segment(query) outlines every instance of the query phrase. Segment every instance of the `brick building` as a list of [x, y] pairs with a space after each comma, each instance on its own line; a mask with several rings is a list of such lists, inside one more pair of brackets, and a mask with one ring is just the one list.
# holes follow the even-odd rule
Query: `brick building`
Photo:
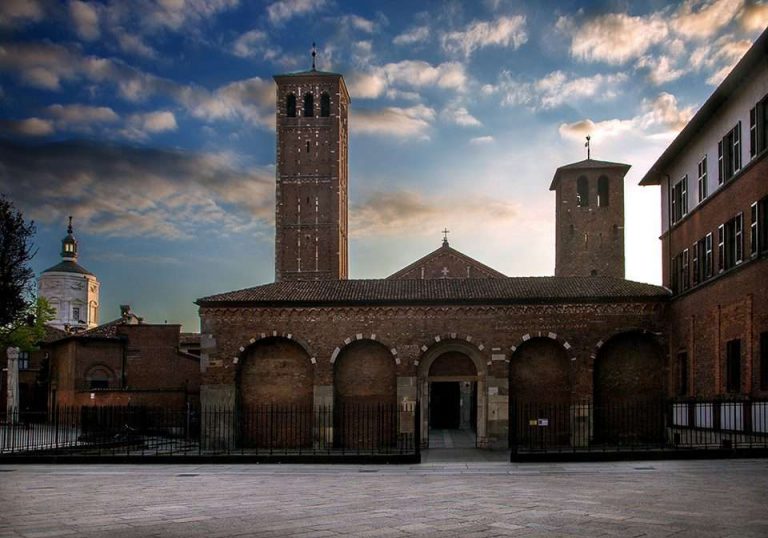
[[198, 299], [201, 319], [201, 404], [246, 409], [261, 404], [304, 406], [341, 406], [358, 403], [400, 403], [406, 408], [420, 401], [423, 441], [431, 429], [459, 427], [474, 431], [479, 446], [503, 446], [507, 440], [510, 401], [535, 399], [569, 406], [590, 398], [599, 401], [658, 400], [666, 390], [664, 331], [668, 289], [624, 280], [623, 221], [623, 179], [630, 166], [590, 159], [558, 168], [550, 186], [556, 193], [557, 265], [554, 277], [508, 277], [451, 247], [446, 239], [439, 248], [385, 279], [347, 280], [347, 138], [348, 96], [342, 75], [313, 71], [277, 76], [276, 283]]
[[660, 185], [662, 202], [663, 281], [673, 294], [668, 313], [669, 354], [671, 362], [669, 386], [671, 394], [683, 397], [689, 396], [764, 397], [768, 395], [768, 202], [768, 36], [766, 30], [641, 180], [641, 185]]
[[[188, 402], [197, 404], [200, 376], [199, 357], [182, 349], [180, 324], [147, 324], [124, 305], [121, 317], [90, 330], [65, 336], [54, 341], [42, 344], [42, 350], [50, 359], [50, 403], [60, 406], [144, 406], [183, 410]], [[187, 341], [186, 350], [193, 349]]]

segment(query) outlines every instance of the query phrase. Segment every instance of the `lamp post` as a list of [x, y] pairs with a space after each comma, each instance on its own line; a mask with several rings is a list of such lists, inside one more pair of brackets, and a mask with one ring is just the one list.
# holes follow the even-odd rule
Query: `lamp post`
[[7, 380], [7, 404], [6, 408], [8, 413], [10, 422], [14, 423], [18, 422], [19, 395], [18, 361], [20, 350], [18, 347], [7, 347], [7, 356], [8, 359], [7, 368], [8, 375]]

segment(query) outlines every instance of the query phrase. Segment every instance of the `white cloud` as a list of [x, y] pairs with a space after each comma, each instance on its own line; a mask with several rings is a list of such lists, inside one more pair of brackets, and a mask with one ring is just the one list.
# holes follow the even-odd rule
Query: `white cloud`
[[393, 40], [393, 44], [398, 45], [409, 45], [426, 41], [430, 36], [430, 30], [428, 26], [420, 26], [411, 29], [396, 36]]
[[337, 23], [349, 27], [349, 28], [367, 33], [374, 33], [376, 26], [375, 22], [355, 14], [349, 14], [336, 18]]
[[428, 138], [427, 134], [436, 115], [434, 109], [421, 105], [416, 105], [411, 107], [402, 108], [398, 107], [388, 107], [376, 110], [355, 109], [351, 110], [350, 129], [353, 134], [374, 134], [392, 136], [402, 138]]
[[768, 4], [761, 4], [749, 3], [744, 8], [741, 14], [741, 23], [744, 29], [751, 32], [764, 30], [768, 25]]
[[585, 135], [591, 135], [597, 139], [610, 139], [630, 133], [645, 137], [657, 137], [661, 136], [671, 139], [687, 124], [695, 112], [693, 107], [680, 108], [675, 96], [662, 91], [655, 99], [643, 101], [641, 113], [634, 117], [627, 119], [613, 119], [595, 122], [591, 118], [572, 123], [564, 123], [559, 126], [559, 132], [562, 137], [579, 140], [583, 140]]
[[574, 77], [561, 71], [555, 71], [536, 81], [531, 82], [517, 79], [508, 71], [502, 71], [497, 85], [485, 85], [481, 88], [481, 92], [486, 95], [498, 93], [502, 98], [503, 105], [520, 105], [535, 109], [548, 109], [555, 108], [564, 104], [587, 98], [594, 100], [609, 100], [615, 98], [620, 88], [628, 79], [627, 75], [623, 73], [618, 73], [606, 75], [599, 74], [588, 77]]
[[459, 106], [450, 106], [441, 111], [441, 117], [446, 121], [462, 127], [475, 127], [482, 126], [482, 123], [470, 113], [465, 107]]
[[65, 130], [74, 126], [116, 122], [120, 119], [117, 113], [112, 109], [108, 107], [98, 107], [78, 104], [66, 105], [54, 104], [45, 109], [47, 115], [54, 119], [59, 130]]
[[10, 134], [35, 137], [40, 136], [45, 136], [53, 133], [55, 129], [53, 124], [50, 120], [38, 118], [28, 118], [21, 120], [0, 120], [0, 132], [4, 131]]
[[495, 138], [492, 136], [481, 136], [479, 137], [474, 137], [469, 140], [469, 143], [473, 145], [486, 145], [494, 142]]
[[500, 17], [493, 22], [474, 22], [467, 26], [465, 30], [461, 31], [448, 32], [442, 36], [442, 45], [445, 50], [452, 53], [460, 53], [467, 57], [477, 50], [489, 46], [498, 46], [518, 48], [527, 41], [528, 37], [526, 31], [526, 17], [518, 15], [510, 17]]
[[28, 22], [38, 22], [44, 18], [44, 10], [38, 0], [3, 0], [0, 4], [0, 27], [11, 27]]
[[359, 98], [375, 98], [385, 94], [389, 89], [401, 87], [414, 88], [435, 87], [460, 91], [464, 91], [467, 81], [467, 77], [464, 65], [457, 62], [446, 62], [434, 66], [424, 61], [412, 60], [406, 60], [370, 68], [367, 72], [354, 73], [349, 77], [348, 85], [351, 96]]
[[645, 54], [652, 46], [665, 40], [669, 32], [667, 23], [658, 13], [644, 18], [621, 13], [612, 13], [595, 17], [582, 22], [577, 22], [572, 18], [564, 16], [559, 18], [555, 27], [570, 36], [571, 40], [570, 52], [573, 57], [587, 61], [600, 61], [612, 64], [620, 64]]
[[692, 68], [699, 70], [706, 70], [712, 73], [707, 80], [708, 84], [715, 86], [721, 82], [749, 49], [753, 44], [748, 40], [737, 40], [731, 35], [724, 35], [713, 42], [705, 44], [695, 49], [688, 59], [688, 65]]
[[643, 70], [647, 70], [648, 74], [648, 78], [654, 85], [660, 85], [678, 79], [686, 73], [686, 69], [677, 68], [673, 66], [673, 59], [665, 55], [655, 57], [648, 55], [640, 58], [636, 64], [636, 68]]
[[700, 0], [685, 0], [670, 22], [671, 29], [679, 34], [692, 38], [701, 39], [711, 37], [724, 27], [730, 24], [731, 22], [741, 10], [744, 2], [743, 0], [715, 0], [704, 2]]
[[326, 0], [281, 0], [272, 4], [267, 7], [267, 12], [269, 20], [274, 24], [282, 23], [294, 17], [308, 14], [318, 10], [322, 7], [326, 5]]
[[78, 0], [70, 0], [69, 5], [69, 14], [74, 24], [76, 33], [80, 38], [89, 41], [97, 40], [100, 36], [99, 15], [95, 6], [90, 3]]
[[136, 34], [127, 32], [121, 28], [115, 28], [114, 33], [120, 48], [123, 52], [149, 58], [157, 58], [157, 51], [145, 43], [141, 36]]
[[264, 31], [254, 29], [242, 34], [234, 43], [232, 49], [235, 55], [243, 58], [256, 56], [266, 42], [267, 40], [267, 35]]

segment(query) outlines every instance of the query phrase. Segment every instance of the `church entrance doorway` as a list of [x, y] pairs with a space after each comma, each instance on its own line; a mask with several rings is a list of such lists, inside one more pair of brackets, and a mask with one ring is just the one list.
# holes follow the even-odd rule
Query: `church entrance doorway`
[[472, 360], [465, 353], [450, 351], [439, 355], [430, 367], [428, 375], [428, 425], [429, 429], [428, 448], [470, 448], [476, 446], [477, 415], [477, 370]]

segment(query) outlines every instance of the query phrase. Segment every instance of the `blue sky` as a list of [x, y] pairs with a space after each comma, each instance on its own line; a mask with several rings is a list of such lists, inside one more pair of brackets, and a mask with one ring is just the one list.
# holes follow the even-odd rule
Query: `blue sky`
[[557, 2], [488, 1], [458, 2], [350, 2], [327, 0], [138, 0], [113, 2], [5, 0], [0, 4], [0, 189], [38, 224], [36, 272], [56, 264], [68, 214], [73, 216], [81, 253], [80, 262], [101, 279], [101, 321], [117, 318], [119, 304], [129, 304], [149, 322], [182, 322], [185, 330], [199, 330], [195, 299], [210, 294], [270, 282], [274, 275], [274, 74], [310, 68], [311, 43], [317, 42], [318, 68], [343, 73], [352, 97], [350, 124], [350, 277], [382, 278], [439, 246], [443, 227], [449, 227], [451, 245], [510, 276], [551, 275], [554, 269], [554, 195], [547, 190], [556, 167], [585, 158], [584, 136], [591, 133], [594, 158], [632, 164], [625, 187], [628, 279], [660, 283], [658, 188], [636, 187], [641, 176], [768, 24], [768, 4], [762, 1], [728, 0]]

